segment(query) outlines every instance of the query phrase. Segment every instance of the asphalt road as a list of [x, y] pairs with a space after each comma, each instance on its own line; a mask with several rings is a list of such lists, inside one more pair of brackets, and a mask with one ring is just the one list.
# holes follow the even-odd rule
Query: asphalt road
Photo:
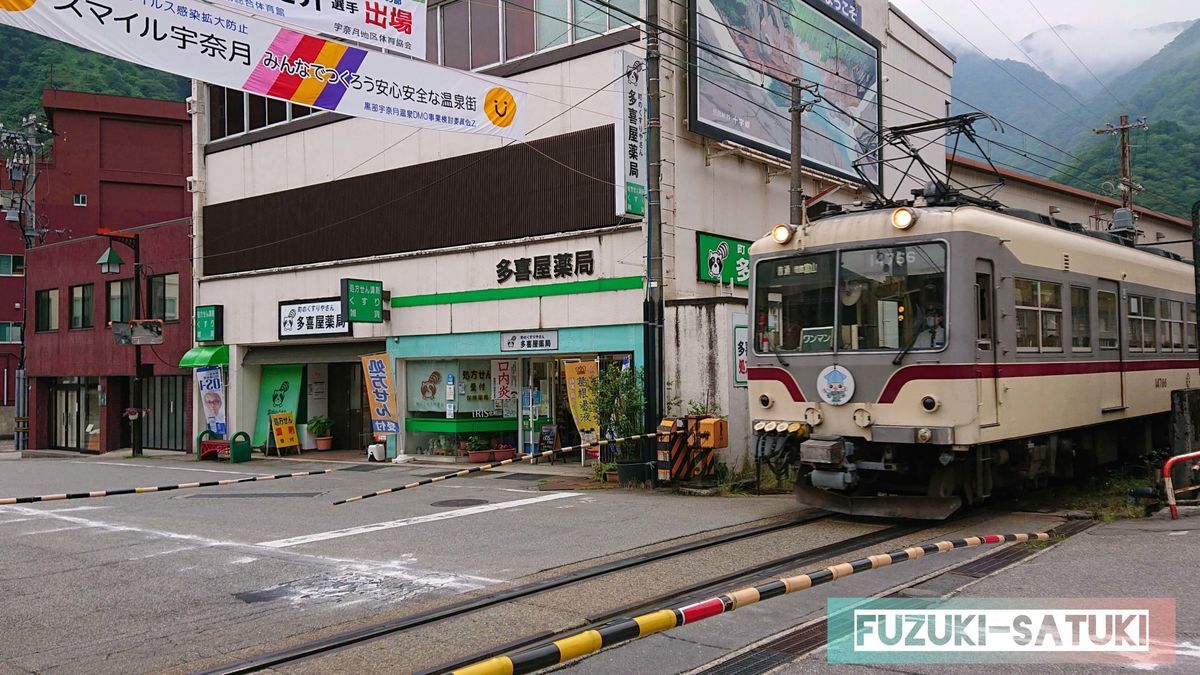
[[[364, 621], [382, 614], [406, 613], [468, 593], [579, 562], [693, 534], [795, 512], [788, 497], [725, 499], [688, 498], [653, 492], [617, 490], [537, 491], [537, 476], [515, 474], [469, 477], [333, 508], [330, 501], [445, 472], [432, 466], [355, 465], [330, 475], [200, 489], [0, 507], [0, 673], [49, 672], [124, 673], [181, 670], [277, 642], [302, 639], [330, 627]], [[6, 460], [0, 464], [0, 496], [19, 496], [176, 483], [344, 466], [260, 459], [248, 465], [198, 464], [185, 459], [116, 459], [109, 457], [56, 460]]]

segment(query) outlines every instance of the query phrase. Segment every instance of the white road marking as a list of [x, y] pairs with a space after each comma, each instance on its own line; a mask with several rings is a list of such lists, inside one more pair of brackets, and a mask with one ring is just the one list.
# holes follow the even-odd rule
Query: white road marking
[[161, 465], [151, 465], [132, 463], [72, 460], [68, 463], [86, 464], [91, 465], [122, 466], [140, 468], [164, 469], [169, 470], [213, 473], [246, 476], [256, 475], [255, 473], [249, 472], [230, 471], [181, 467]]
[[1168, 536], [1180, 536], [1188, 534], [1189, 531], [1172, 531], [1168, 533]]
[[[501, 582], [497, 579], [449, 572], [416, 569], [409, 566], [409, 560], [379, 561], [375, 560], [349, 559], [268, 548], [253, 544], [218, 540], [196, 535], [149, 529], [89, 519], [77, 516], [61, 515], [52, 511], [13, 505], [4, 507], [12, 513], [59, 520], [87, 527], [99, 528], [111, 532], [124, 532], [189, 543], [191, 548], [219, 548], [230, 549], [279, 558], [288, 558], [306, 563], [323, 565], [345, 573], [377, 577], [382, 576], [433, 590], [447, 590], [461, 592], [474, 590]], [[197, 566], [182, 568], [189, 571]], [[178, 551], [166, 551], [161, 554], [173, 553]]]
[[25, 536], [47, 534], [82, 529], [86, 529], [92, 526], [88, 525], [72, 525], [74, 526], [69, 526], [45, 530], [25, 532], [21, 533], [21, 536]]
[[44, 508], [43, 511], [51, 511], [56, 513], [69, 512], [99, 510], [113, 508], [106, 506], [74, 506], [76, 507], [58, 508]]
[[383, 522], [265, 542], [260, 542], [256, 545], [272, 548], [282, 548], [396, 528], [412, 525], [475, 515], [496, 511], [517, 508], [524, 506], [561, 499], [581, 496], [580, 493], [563, 492], [544, 495], [533, 498], [488, 504], [397, 520]]
[[0, 521], [0, 525], [5, 524], [24, 522], [32, 519], [30, 518], [15, 518], [17, 519], [12, 519]]

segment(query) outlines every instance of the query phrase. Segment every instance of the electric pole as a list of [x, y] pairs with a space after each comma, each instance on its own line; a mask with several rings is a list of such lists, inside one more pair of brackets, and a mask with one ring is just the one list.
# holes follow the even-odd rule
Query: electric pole
[[[812, 109], [816, 102], [816, 85], [804, 85], [801, 79], [797, 78], [792, 81], [791, 88], [792, 104], [790, 108], [791, 115], [790, 182], [790, 223], [794, 230], [801, 230], [807, 226], [807, 214], [802, 182], [802, 114]], [[806, 91], [815, 97], [806, 103], [803, 98]]]
[[[15, 202], [5, 214], [5, 221], [12, 223], [21, 231], [23, 244], [26, 251], [33, 246], [37, 232], [36, 203], [35, 191], [38, 174], [37, 157], [42, 146], [38, 134], [50, 131], [40, 123], [34, 113], [23, 118], [21, 131], [7, 130], [0, 124], [0, 149], [7, 164], [8, 176]], [[28, 294], [24, 280], [21, 307], [22, 316], [20, 350], [15, 381], [14, 447], [18, 450], [28, 449], [29, 416], [28, 409], [28, 387], [25, 375], [26, 365], [26, 338], [28, 323]]]
[[[661, 187], [662, 173], [661, 138], [661, 89], [660, 42], [658, 0], [648, 0], [646, 6], [646, 39], [647, 111], [646, 148], [648, 171], [647, 179], [646, 240], [646, 292], [644, 302], [644, 345], [646, 365], [644, 369], [645, 407], [644, 428], [655, 429], [663, 413], [662, 407], [665, 371], [662, 337], [664, 294]], [[643, 458], [649, 462], [657, 457], [654, 439], [650, 439], [644, 446]]]
[[1120, 134], [1120, 172], [1121, 170], [1120, 187], [1122, 207], [1127, 209], [1132, 208], [1134, 194], [1144, 188], [1133, 181], [1132, 172], [1132, 161], [1130, 141], [1130, 129], [1148, 129], [1145, 118], [1139, 119], [1135, 124], [1130, 124], [1128, 115], [1121, 115], [1117, 126], [1108, 123], [1105, 128], [1092, 130], [1096, 134]]

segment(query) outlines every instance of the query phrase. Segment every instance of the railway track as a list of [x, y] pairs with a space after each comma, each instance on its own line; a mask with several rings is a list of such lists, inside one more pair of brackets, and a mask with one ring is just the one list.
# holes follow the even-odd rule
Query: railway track
[[[200, 671], [201, 675], [232, 675], [255, 672], [330, 654], [363, 643], [399, 634], [438, 622], [466, 616], [508, 602], [575, 585], [653, 563], [697, 553], [825, 520], [834, 514], [812, 511], [794, 519], [727, 532], [591, 566], [551, 578], [516, 586], [480, 597], [468, 599], [399, 618], [366, 626]], [[675, 589], [669, 593], [585, 618], [588, 623], [602, 622], [670, 597], [702, 591], [713, 586], [728, 583], [856, 550], [924, 529], [921, 524], [905, 524], [885, 528], [834, 543], [807, 549], [789, 555], [748, 566], [733, 572]], [[469, 662], [541, 641], [552, 633], [542, 632], [524, 637], [425, 672], [443, 672], [461, 662]]]

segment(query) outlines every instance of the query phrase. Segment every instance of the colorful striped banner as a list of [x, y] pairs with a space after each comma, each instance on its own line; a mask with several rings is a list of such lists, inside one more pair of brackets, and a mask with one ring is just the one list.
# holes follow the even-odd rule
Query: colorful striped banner
[[593, 447], [601, 447], [622, 442], [657, 437], [658, 433], [648, 433], [609, 440], [604, 440], [567, 447], [556, 450], [505, 460], [492, 464], [486, 464], [443, 475], [425, 479], [411, 483], [333, 502], [333, 506], [359, 501], [373, 497], [431, 484], [519, 462], [530, 462], [536, 459]]
[[163, 486], [139, 487], [114, 490], [56, 494], [26, 497], [20, 497], [0, 498], [0, 506], [18, 504], [75, 499], [107, 497], [134, 494], [142, 494], [182, 489], [211, 487], [253, 482], [284, 479], [333, 473], [337, 469], [296, 472], [288, 474], [263, 475], [237, 479], [227, 479], [216, 481], [197, 482]]
[[814, 587], [860, 572], [920, 558], [927, 555], [986, 544], [1050, 540], [1048, 533], [1018, 533], [1014, 534], [976, 536], [921, 545], [841, 563], [819, 570], [792, 577], [780, 578], [680, 607], [664, 609], [617, 621], [597, 629], [590, 629], [516, 654], [496, 657], [453, 671], [454, 675], [513, 675], [532, 672], [592, 653], [621, 642], [636, 639], [729, 612], [761, 601]]

